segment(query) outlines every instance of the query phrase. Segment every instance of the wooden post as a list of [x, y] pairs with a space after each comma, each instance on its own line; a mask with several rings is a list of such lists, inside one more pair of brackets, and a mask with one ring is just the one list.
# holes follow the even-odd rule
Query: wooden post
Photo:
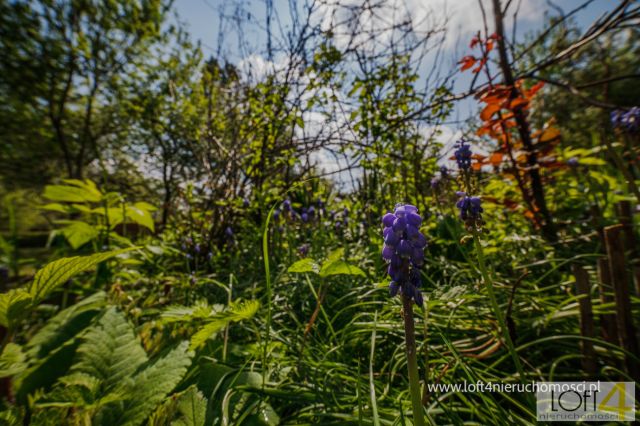
[[624, 246], [626, 253], [628, 253], [632, 269], [634, 280], [634, 289], [637, 296], [640, 297], [640, 254], [638, 251], [637, 243], [633, 227], [633, 220], [631, 203], [627, 200], [621, 200], [616, 205], [616, 213], [623, 227], [624, 239]]
[[[614, 290], [614, 298], [616, 306], [616, 322], [618, 335], [620, 346], [630, 353], [638, 357], [638, 348], [637, 339], [633, 324], [631, 310], [629, 285], [627, 279], [627, 273], [625, 269], [624, 246], [621, 235], [624, 225], [614, 225], [604, 228], [606, 245], [609, 262], [610, 275]], [[640, 381], [640, 376], [638, 363], [629, 355], [625, 355], [625, 360], [628, 372], [634, 381]]]
[[[610, 273], [608, 260], [606, 257], [598, 258], [597, 264], [599, 296], [601, 305], [614, 303], [613, 290], [611, 283]], [[602, 337], [608, 342], [614, 344], [618, 344], [619, 340], [617, 334], [615, 315], [611, 314], [600, 314], [601, 331]]]
[[[590, 287], [588, 273], [579, 265], [573, 264], [573, 272], [576, 282], [576, 293], [578, 297], [580, 316], [580, 329], [582, 337], [592, 339], [595, 337], [593, 316]], [[596, 355], [592, 340], [582, 340], [581, 345], [583, 356], [582, 364], [585, 372], [593, 378], [597, 373], [597, 364]]]

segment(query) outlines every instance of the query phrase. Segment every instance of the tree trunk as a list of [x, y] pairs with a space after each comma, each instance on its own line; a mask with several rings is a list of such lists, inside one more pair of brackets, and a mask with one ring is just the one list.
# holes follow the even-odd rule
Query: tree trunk
[[[513, 111], [517, 126], [518, 132], [526, 152], [527, 164], [528, 168], [527, 173], [529, 177], [531, 186], [531, 191], [535, 206], [537, 210], [533, 212], [540, 221], [543, 235], [548, 241], [557, 242], [557, 235], [553, 220], [546, 204], [543, 185], [539, 170], [539, 166], [527, 119], [522, 109], [517, 109]], [[492, 0], [495, 24], [495, 31], [498, 37], [497, 43], [499, 55], [499, 61], [505, 84], [512, 88], [511, 99], [517, 98], [518, 90], [515, 86], [515, 81], [507, 53], [504, 36], [504, 28], [502, 8], [500, 0]]]

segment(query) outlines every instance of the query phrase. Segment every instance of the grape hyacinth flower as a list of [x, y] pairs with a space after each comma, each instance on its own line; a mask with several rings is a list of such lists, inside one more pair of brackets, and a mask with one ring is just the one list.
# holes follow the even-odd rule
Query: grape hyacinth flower
[[468, 196], [465, 192], [459, 191], [455, 194], [460, 197], [455, 206], [460, 210], [460, 217], [465, 223], [468, 229], [476, 228], [482, 224], [482, 218], [481, 214], [483, 211], [480, 198], [475, 196]]
[[640, 107], [636, 106], [627, 111], [620, 110], [616, 110], [611, 113], [611, 122], [614, 128], [618, 128], [629, 133], [636, 133], [640, 128]]
[[308, 253], [310, 248], [310, 244], [306, 243], [298, 247], [298, 252], [301, 257], [306, 257]]
[[456, 149], [454, 152], [454, 156], [456, 160], [459, 169], [464, 172], [468, 170], [471, 166], [472, 152], [470, 148], [470, 144], [463, 140], [461, 140], [456, 143]]
[[427, 244], [426, 238], [419, 230], [422, 220], [415, 206], [398, 204], [395, 209], [394, 213], [388, 213], [382, 218], [384, 243], [382, 254], [383, 259], [388, 262], [388, 273], [392, 280], [389, 286], [391, 297], [399, 293], [415, 301], [421, 307], [423, 303], [423, 298], [420, 290], [421, 284], [420, 269], [424, 263], [424, 249]]
[[243, 206], [244, 208], [248, 208], [250, 206], [250, 202], [246, 197], [244, 198], [243, 199]]
[[446, 179], [449, 175], [449, 171], [447, 167], [443, 165], [443, 166], [440, 167], [440, 174], [442, 179]]
[[579, 161], [577, 157], [572, 157], [567, 160], [567, 165], [572, 168], [575, 168], [579, 166]]
[[229, 226], [228, 225], [225, 229], [225, 235], [230, 238], [232, 238], [234, 234], [233, 229]]
[[430, 185], [432, 189], [437, 189], [440, 183], [440, 178], [436, 177], [433, 177], [430, 182]]
[[420, 306], [424, 305], [421, 290], [420, 269], [424, 263], [424, 249], [427, 243], [426, 239], [419, 229], [423, 219], [418, 213], [418, 209], [412, 205], [397, 204], [393, 213], [388, 213], [382, 217], [384, 243], [382, 254], [383, 259], [388, 262], [388, 273], [392, 280], [389, 286], [391, 296], [401, 293], [402, 297], [406, 355], [409, 384], [413, 413], [413, 425], [420, 426], [425, 426], [421, 394], [420, 379], [417, 360], [417, 350], [413, 312], [413, 302]]

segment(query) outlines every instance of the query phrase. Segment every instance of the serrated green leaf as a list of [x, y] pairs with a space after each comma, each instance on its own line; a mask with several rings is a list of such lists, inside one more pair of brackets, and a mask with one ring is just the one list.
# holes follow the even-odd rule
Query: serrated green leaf
[[170, 423], [174, 426], [204, 426], [205, 422], [207, 406], [207, 400], [203, 395], [195, 386], [190, 386], [180, 397], [177, 404], [177, 409], [181, 416], [180, 418]]
[[127, 248], [125, 249], [115, 250], [96, 254], [88, 256], [79, 256], [59, 259], [48, 264], [37, 272], [33, 280], [28, 287], [28, 292], [36, 303], [49, 296], [48, 295], [54, 290], [76, 274], [87, 270], [106, 260], [123, 253], [133, 250], [134, 248]]
[[188, 342], [183, 342], [160, 359], [140, 369], [132, 378], [132, 386], [127, 394], [127, 399], [120, 404], [105, 407], [97, 423], [127, 426], [139, 425], [149, 416], [154, 409], [181, 380], [191, 362], [192, 353], [188, 352]]
[[125, 386], [139, 367], [147, 361], [147, 356], [134, 332], [133, 327], [126, 319], [123, 314], [119, 313], [114, 307], [106, 311], [96, 326], [88, 330], [77, 350], [77, 359], [72, 368], [70, 373], [81, 373], [90, 375], [102, 381], [103, 392], [105, 395]]
[[294, 263], [288, 268], [288, 272], [293, 273], [305, 273], [309, 272], [318, 273], [320, 269], [319, 265], [315, 263], [312, 259], [308, 258], [304, 258]]
[[215, 314], [210, 317], [205, 325], [197, 332], [192, 336], [191, 340], [190, 349], [193, 350], [201, 346], [212, 336], [232, 322], [236, 322], [252, 318], [257, 312], [259, 308], [259, 302], [254, 300], [232, 304], [227, 310]]
[[33, 299], [31, 295], [21, 287], [17, 289], [12, 289], [6, 293], [0, 294], [0, 325], [11, 329], [15, 324], [23, 315], [27, 307], [32, 303]]
[[0, 378], [9, 377], [22, 372], [27, 368], [26, 359], [26, 355], [22, 350], [21, 346], [10, 341], [5, 347], [0, 357]]

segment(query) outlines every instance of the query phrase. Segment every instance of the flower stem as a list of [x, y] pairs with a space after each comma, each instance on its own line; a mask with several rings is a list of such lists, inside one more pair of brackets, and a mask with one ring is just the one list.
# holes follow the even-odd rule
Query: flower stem
[[424, 419], [422, 401], [420, 388], [418, 367], [417, 360], [417, 354], [414, 323], [412, 303], [412, 298], [402, 295], [403, 305], [403, 312], [405, 332], [406, 349], [410, 390], [414, 421], [415, 426], [425, 426]]
[[478, 261], [478, 265], [482, 276], [483, 281], [487, 289], [491, 305], [499, 324], [500, 330], [506, 343], [509, 352], [512, 358], [521, 381], [526, 383], [526, 378], [522, 364], [518, 355], [515, 349], [515, 345], [511, 339], [504, 317], [497, 300], [492, 280], [488, 272], [485, 261], [483, 249], [476, 229], [474, 228], [472, 231]]

